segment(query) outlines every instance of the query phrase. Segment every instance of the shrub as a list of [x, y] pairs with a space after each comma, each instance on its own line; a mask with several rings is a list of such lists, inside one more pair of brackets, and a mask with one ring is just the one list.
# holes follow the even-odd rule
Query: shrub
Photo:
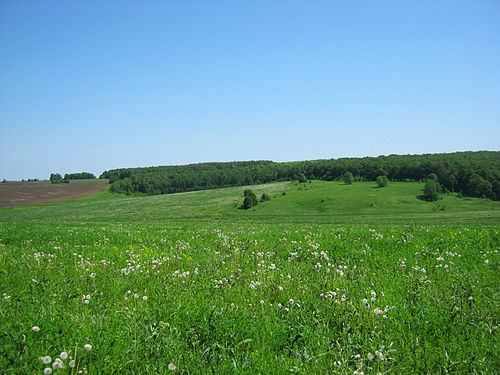
[[343, 179], [344, 183], [349, 185], [353, 183], [354, 179], [353, 174], [351, 172], [347, 172], [343, 175]]
[[255, 195], [250, 189], [246, 189], [244, 192], [244, 199], [243, 204], [240, 208], [247, 209], [257, 205], [258, 203], [257, 199]]
[[439, 199], [438, 190], [438, 185], [436, 181], [432, 179], [428, 179], [425, 184], [424, 191], [423, 199], [427, 201], [435, 201]]
[[381, 188], [382, 187], [386, 187], [388, 184], [388, 178], [385, 176], [378, 176], [376, 179], [377, 186]]
[[261, 201], [264, 202], [264, 201], [268, 201], [270, 200], [270, 196], [268, 194], [264, 193], [263, 193], [261, 197]]

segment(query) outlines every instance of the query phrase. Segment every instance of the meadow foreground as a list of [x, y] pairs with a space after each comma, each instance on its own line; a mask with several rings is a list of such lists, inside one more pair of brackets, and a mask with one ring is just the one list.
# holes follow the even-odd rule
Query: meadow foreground
[[184, 221], [152, 224], [82, 223], [0, 223], [0, 366], [6, 374], [42, 373], [47, 367], [60, 374], [164, 373], [172, 371], [182, 373], [401, 373], [495, 373], [499, 369], [498, 330], [500, 281], [498, 269], [500, 236], [498, 225], [438, 226], [346, 226], [295, 224], [208, 223]]

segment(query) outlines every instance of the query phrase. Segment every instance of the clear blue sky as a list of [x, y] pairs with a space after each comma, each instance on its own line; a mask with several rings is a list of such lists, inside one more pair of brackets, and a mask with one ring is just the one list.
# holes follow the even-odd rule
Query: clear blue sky
[[500, 149], [500, 1], [491, 1], [229, 1], [0, 1], [0, 179], [48, 178], [51, 172], [67, 173], [85, 171], [100, 174], [103, 170], [125, 167], [182, 164], [209, 161], [262, 160], [286, 161], [311, 159]]

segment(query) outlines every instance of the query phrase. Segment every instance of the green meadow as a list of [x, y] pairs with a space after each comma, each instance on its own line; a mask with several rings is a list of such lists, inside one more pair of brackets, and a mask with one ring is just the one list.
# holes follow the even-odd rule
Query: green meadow
[[349, 185], [336, 182], [313, 181], [303, 184], [287, 182], [250, 186], [259, 199], [264, 192], [272, 198], [248, 210], [241, 210], [244, 187], [142, 197], [116, 196], [106, 190], [91, 197], [54, 204], [0, 209], [0, 372], [7, 374], [112, 374], [218, 373], [424, 374], [446, 373], [493, 374], [500, 368], [499, 342], [500, 286], [500, 207], [497, 201], [446, 194], [437, 203], [418, 200], [424, 184], [391, 182], [386, 188], [376, 188], [374, 182]]

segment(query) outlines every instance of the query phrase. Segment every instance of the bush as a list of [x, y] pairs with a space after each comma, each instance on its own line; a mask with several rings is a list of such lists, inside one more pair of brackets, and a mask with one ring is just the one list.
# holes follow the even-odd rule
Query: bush
[[435, 201], [439, 199], [438, 190], [438, 186], [437, 182], [433, 179], [428, 179], [425, 184], [424, 191], [423, 199], [427, 201]]
[[247, 209], [257, 205], [258, 203], [257, 199], [255, 195], [250, 189], [246, 189], [244, 192], [244, 199], [243, 204], [240, 208]]
[[264, 201], [268, 201], [270, 200], [270, 196], [268, 194], [264, 193], [263, 193], [261, 197], [261, 201], [264, 202]]
[[376, 179], [377, 186], [381, 188], [382, 187], [386, 187], [388, 184], [388, 178], [385, 176], [378, 176]]
[[343, 175], [343, 179], [344, 183], [349, 185], [353, 183], [354, 179], [353, 174], [351, 172], [347, 172]]

